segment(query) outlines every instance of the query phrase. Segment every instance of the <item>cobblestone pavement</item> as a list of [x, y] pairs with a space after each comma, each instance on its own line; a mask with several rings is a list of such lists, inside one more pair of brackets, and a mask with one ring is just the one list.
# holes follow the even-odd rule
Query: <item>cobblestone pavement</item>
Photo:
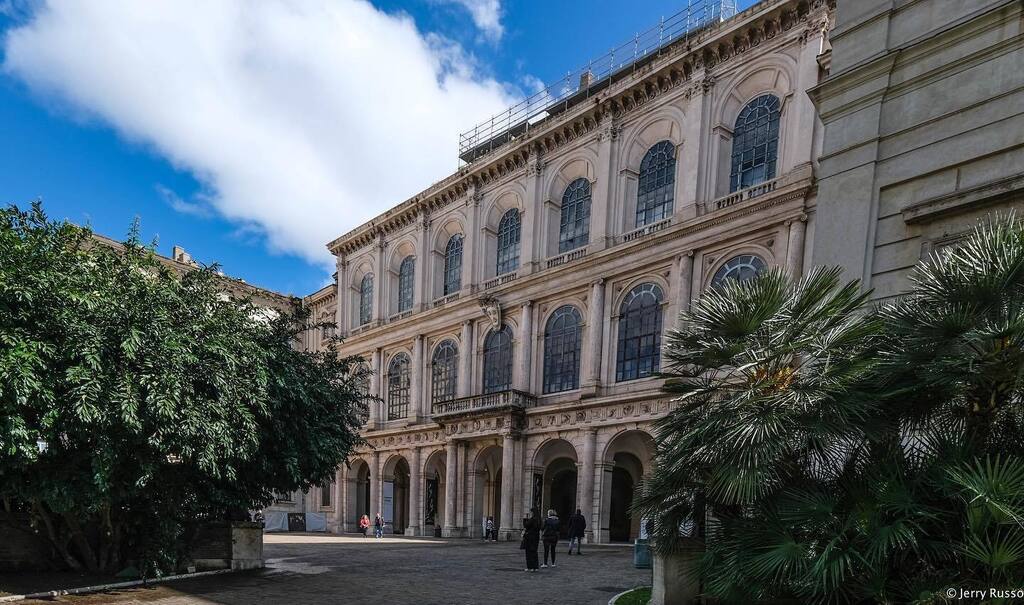
[[[590, 546], [583, 556], [565, 556], [566, 542], [559, 543], [558, 566], [526, 574], [523, 554], [516, 543], [483, 543], [477, 540], [457, 540], [386, 538], [378, 540], [344, 536], [279, 534], [266, 536], [267, 570], [220, 575], [177, 581], [151, 588], [129, 589], [98, 594], [66, 597], [48, 601], [78, 605], [117, 604], [189, 605], [208, 604], [245, 605], [254, 603], [351, 604], [423, 605], [440, 604], [478, 605], [491, 604], [605, 604], [612, 595], [635, 586], [651, 584], [651, 570], [636, 570], [632, 565], [632, 549], [619, 546]], [[45, 601], [28, 601], [36, 605]]]

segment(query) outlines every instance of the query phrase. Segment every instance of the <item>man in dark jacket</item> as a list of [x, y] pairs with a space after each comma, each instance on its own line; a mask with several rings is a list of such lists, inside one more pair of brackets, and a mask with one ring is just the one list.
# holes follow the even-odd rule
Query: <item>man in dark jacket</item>
[[559, 520], [554, 510], [548, 510], [548, 516], [544, 521], [542, 528], [542, 536], [544, 548], [544, 564], [540, 566], [543, 568], [548, 567], [548, 561], [550, 555], [550, 566], [555, 568], [555, 551], [559, 535]]
[[581, 514], [581, 510], [577, 509], [575, 513], [571, 515], [568, 524], [568, 531], [569, 545], [568, 554], [572, 555], [572, 550], [574, 543], [576, 547], [578, 556], [582, 554], [580, 550], [582, 540], [585, 535], [586, 523], [585, 517]]

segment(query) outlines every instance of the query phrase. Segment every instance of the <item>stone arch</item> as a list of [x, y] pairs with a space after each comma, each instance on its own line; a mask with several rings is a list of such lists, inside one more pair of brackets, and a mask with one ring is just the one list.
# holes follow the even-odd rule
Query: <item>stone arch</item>
[[[382, 295], [386, 296], [388, 314], [398, 313], [398, 292], [400, 269], [406, 258], [412, 257], [414, 263], [413, 284], [417, 283], [416, 276], [423, 269], [420, 264], [415, 242], [410, 236], [403, 238], [390, 247], [391, 251], [386, 260], [387, 273], [386, 277], [379, 286], [383, 288]], [[416, 296], [416, 289], [414, 285], [414, 301]]]
[[711, 138], [710, 157], [717, 161], [717, 170], [711, 173], [714, 179], [711, 190], [716, 198], [728, 193], [734, 127], [739, 114], [748, 103], [764, 94], [772, 94], [781, 100], [777, 165], [777, 174], [782, 174], [785, 170], [787, 159], [786, 154], [790, 99], [794, 94], [794, 85], [797, 81], [797, 67], [794, 59], [782, 54], [773, 54], [752, 62], [736, 72], [732, 77], [715, 86], [722, 93], [715, 95], [712, 117], [713, 132], [718, 135]]
[[656, 450], [654, 440], [650, 433], [641, 429], [632, 429], [619, 432], [610, 439], [604, 449], [601, 459], [601, 469], [599, 523], [602, 533], [607, 527], [607, 535], [600, 536], [607, 541], [630, 541], [640, 535], [641, 519], [632, 517], [630, 510], [634, 496], [645, 478], [651, 471], [653, 458]]
[[493, 525], [495, 532], [506, 522], [511, 520], [501, 519], [502, 475], [503, 447], [496, 443], [485, 445], [478, 450], [472, 465], [472, 470], [474, 485], [470, 536], [483, 536], [485, 520], [489, 517], [493, 517]]
[[410, 483], [411, 469], [408, 461], [403, 454], [394, 453], [386, 461], [382, 467], [381, 475], [382, 487], [382, 502], [377, 504], [384, 516], [385, 521], [391, 528], [391, 532], [397, 534], [404, 534], [405, 530], [409, 525], [410, 517]]
[[466, 246], [466, 228], [467, 220], [464, 214], [460, 212], [449, 213], [439, 221], [439, 225], [432, 233], [427, 262], [428, 266], [423, 269], [429, 271], [428, 280], [431, 301], [441, 297], [444, 292], [444, 278], [445, 256], [447, 246], [452, 237], [460, 234], [463, 238], [462, 282], [464, 286], [473, 282], [473, 264], [470, 251]]
[[490, 233], [496, 233], [500, 219], [506, 211], [516, 207], [522, 214], [528, 211], [525, 205], [526, 193], [525, 189], [520, 183], [514, 182], [495, 192], [489, 201], [485, 203], [482, 214], [483, 220], [480, 228]]
[[712, 253], [714, 261], [705, 263], [701, 276], [701, 291], [709, 287], [713, 276], [725, 263], [735, 257], [745, 255], [754, 255], [760, 257], [768, 267], [777, 266], [775, 255], [771, 249], [761, 243], [749, 242], [741, 245], [723, 249]]
[[623, 302], [631, 290], [640, 285], [646, 283], [655, 283], [662, 291], [664, 296], [663, 305], [667, 305], [671, 294], [670, 285], [667, 279], [661, 275], [656, 273], [647, 273], [630, 279], [622, 284], [621, 289], [617, 289], [615, 295], [612, 310], [613, 318], [618, 315]]
[[[560, 519], [567, 520], [577, 507], [577, 498], [579, 478], [577, 448], [568, 440], [558, 437], [548, 439], [541, 443], [534, 452], [531, 486], [531, 508], [539, 506], [542, 516], [549, 509], [555, 510]], [[568, 524], [563, 523], [563, 535]]]
[[370, 510], [370, 500], [371, 480], [369, 463], [361, 458], [356, 458], [349, 463], [343, 517], [342, 521], [346, 526], [358, 528], [358, 523], [361, 516], [366, 515], [372, 523], [375, 512]]
[[636, 218], [641, 165], [645, 156], [654, 146], [663, 141], [667, 141], [673, 146], [675, 153], [675, 167], [673, 183], [673, 212], [680, 207], [682, 184], [681, 171], [684, 164], [680, 159], [683, 149], [683, 124], [686, 116], [678, 106], [668, 105], [640, 121], [630, 128], [623, 145], [623, 153], [618, 167], [619, 189], [622, 193], [621, 203], [615, 205], [613, 209], [614, 215], [611, 220], [616, 235], [630, 231], [638, 227]]
[[421, 475], [423, 484], [420, 491], [423, 501], [422, 519], [424, 535], [434, 535], [434, 528], [443, 526], [446, 500], [446, 453], [444, 449], [436, 449], [426, 456]]
[[363, 278], [367, 275], [373, 275], [374, 290], [371, 302], [371, 311], [373, 319], [377, 319], [376, 306], [376, 298], [379, 294], [380, 287], [379, 280], [375, 274], [373, 255], [367, 253], [353, 261], [351, 265], [352, 269], [349, 273], [349, 293], [348, 297], [349, 319], [349, 325], [355, 327], [360, 326], [360, 291]]
[[540, 209], [542, 242], [542, 256], [549, 257], [559, 254], [559, 235], [563, 197], [569, 185], [579, 179], [585, 179], [590, 184], [591, 208], [591, 220], [597, 209], [593, 206], [596, 190], [596, 169], [598, 158], [594, 152], [586, 148], [581, 148], [554, 166], [549, 172], [545, 186], [546, 201]]

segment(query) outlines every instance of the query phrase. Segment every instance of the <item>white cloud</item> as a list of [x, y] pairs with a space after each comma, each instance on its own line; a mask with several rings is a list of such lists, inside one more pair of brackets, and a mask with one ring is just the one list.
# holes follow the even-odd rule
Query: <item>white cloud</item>
[[420, 32], [408, 16], [383, 14], [364, 0], [266, 0], [256, 3], [239, 0], [89, 0], [52, 0], [38, 7], [26, 23], [6, 33], [4, 70], [43, 95], [56, 97], [114, 127], [124, 137], [150, 146], [159, 154], [194, 174], [208, 192], [199, 205], [164, 195], [167, 202], [188, 213], [209, 206], [241, 226], [258, 225], [272, 250], [299, 253], [305, 258], [331, 266], [324, 244], [453, 171], [457, 166], [457, 133], [513, 102], [513, 92], [494, 79], [480, 75], [472, 59], [457, 44]]
[[176, 193], [167, 187], [161, 184], [156, 184], [155, 189], [168, 205], [178, 212], [202, 218], [210, 218], [213, 214], [206, 200], [201, 197], [194, 201], [185, 200]]
[[455, 4], [462, 6], [469, 12], [474, 23], [491, 41], [499, 41], [504, 33], [504, 28], [501, 22], [502, 13], [501, 0], [435, 0], [440, 3]]

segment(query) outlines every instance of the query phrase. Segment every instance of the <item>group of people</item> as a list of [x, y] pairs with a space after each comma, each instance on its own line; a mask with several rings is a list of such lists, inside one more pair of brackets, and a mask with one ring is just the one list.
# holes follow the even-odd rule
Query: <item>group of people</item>
[[[535, 572], [542, 568], [547, 568], [550, 559], [550, 567], [556, 567], [556, 547], [559, 539], [561, 526], [559, 518], [554, 510], [547, 510], [547, 517], [541, 520], [539, 509], [533, 509], [524, 521], [520, 548], [525, 550], [526, 572]], [[586, 526], [586, 521], [579, 508], [575, 513], [569, 517], [567, 529], [569, 542], [568, 554], [572, 554], [575, 545], [577, 555], [583, 555], [580, 549]], [[539, 546], [542, 541], [544, 548], [544, 564], [539, 563]]]
[[[385, 521], [379, 511], [376, 515], [373, 525], [375, 538], [382, 538], [385, 525]], [[359, 528], [365, 538], [369, 537], [368, 534], [370, 526], [370, 521], [367, 515], [363, 514], [359, 521]]]

